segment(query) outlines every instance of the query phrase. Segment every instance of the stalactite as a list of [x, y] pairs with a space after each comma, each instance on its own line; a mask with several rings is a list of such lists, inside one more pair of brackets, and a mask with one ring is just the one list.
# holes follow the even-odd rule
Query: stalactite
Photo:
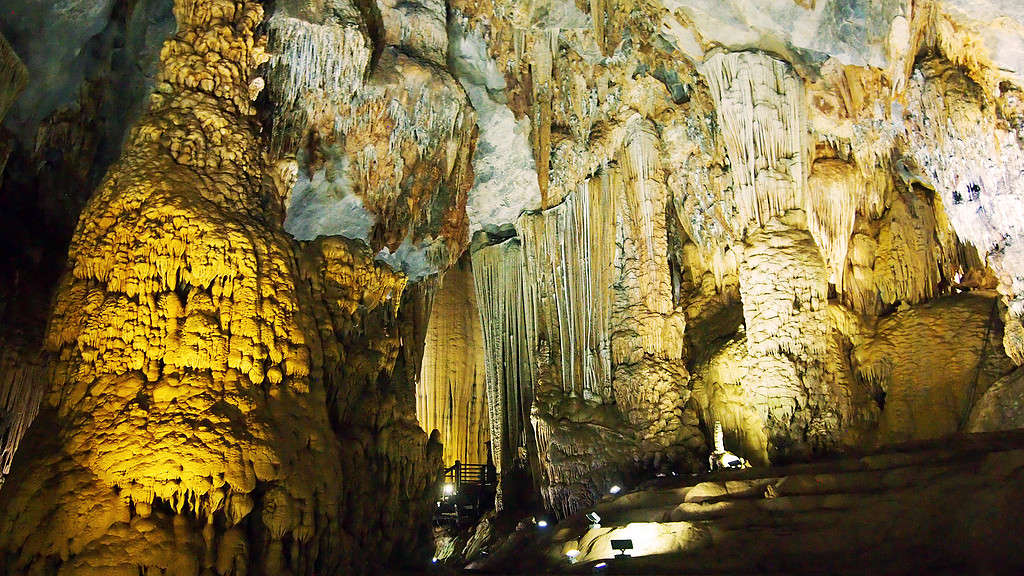
[[[308, 124], [317, 124], [332, 119], [339, 105], [345, 108], [362, 87], [371, 56], [372, 46], [361, 30], [358, 13], [346, 3], [340, 3], [341, 8], [348, 7], [349, 12], [342, 11], [341, 21], [321, 24], [314, 23], [279, 12], [267, 21], [269, 36], [268, 48], [273, 55], [269, 65], [270, 85], [275, 104], [283, 110], [279, 117], [283, 125], [276, 127], [275, 133], [280, 138], [301, 134]], [[327, 100], [333, 107], [324, 104], [321, 100]]]
[[819, 160], [814, 165], [808, 184], [805, 211], [807, 215], [808, 228], [820, 248], [831, 275], [830, 282], [836, 286], [837, 291], [842, 292], [849, 246], [858, 212], [868, 215], [877, 214], [884, 203], [888, 186], [888, 174], [881, 170], [875, 171], [870, 179], [865, 177], [861, 171], [851, 164], [835, 160]]
[[[274, 55], [267, 78], [273, 111], [272, 160], [295, 164], [307, 203], [310, 196], [336, 214], [358, 204], [360, 211], [359, 232], [376, 251], [386, 250], [390, 262], [417, 280], [452, 266], [468, 242], [467, 195], [473, 183], [471, 163], [476, 136], [475, 115], [461, 86], [443, 66], [447, 43], [443, 25], [444, 5], [434, 0], [382, 4], [379, 8], [389, 29], [368, 29], [355, 3], [349, 0], [330, 2], [330, 10], [291, 0], [277, 3], [268, 24]], [[306, 239], [353, 231], [331, 226], [337, 222], [314, 209], [301, 216], [289, 211], [288, 230]], [[307, 183], [320, 171], [330, 173], [332, 186], [311, 187]], [[408, 27], [410, 20], [427, 27], [419, 32]]]
[[441, 288], [434, 300], [426, 339], [422, 373], [417, 385], [417, 413], [420, 424], [427, 433], [435, 429], [440, 431], [446, 467], [458, 460], [465, 463], [486, 463], [487, 455], [486, 444], [489, 440], [483, 336], [481, 331], [480, 316], [474, 291], [472, 271], [466, 259], [445, 274]]
[[35, 418], [46, 386], [46, 372], [45, 365], [41, 359], [31, 357], [23, 351], [10, 346], [6, 346], [0, 353], [0, 489], [2, 489], [4, 479], [10, 471], [14, 456], [24, 435]]
[[535, 128], [533, 132], [534, 148], [538, 179], [540, 186], [542, 207], [546, 208], [551, 205], [548, 196], [550, 182], [552, 109], [554, 92], [553, 74], [555, 67], [555, 60], [559, 54], [559, 29], [554, 29], [541, 31], [533, 35], [531, 75], [533, 88], [532, 98], [534, 103], [533, 118]]
[[559, 388], [566, 396], [604, 402], [611, 399], [610, 321], [612, 290], [612, 265], [614, 257], [614, 215], [606, 208], [613, 204], [611, 179], [606, 176], [586, 181], [560, 205], [540, 213], [524, 215], [519, 222], [524, 254], [524, 280], [533, 319], [536, 323], [537, 339], [545, 341], [550, 357], [538, 359], [553, 364], [558, 382], [537, 381], [538, 386]]
[[605, 21], [606, 15], [605, 0], [590, 0], [590, 16], [593, 24], [595, 39], [602, 52], [607, 54], [607, 50], [605, 36]]
[[[514, 239], [500, 244], [482, 248], [473, 253], [473, 277], [483, 335], [491, 445], [494, 462], [503, 479], [513, 472], [513, 468], [529, 470], [531, 465], [522, 456], [529, 452], [536, 453], [530, 421], [530, 414], [534, 391], [534, 357], [531, 347], [533, 325], [528, 318], [529, 310], [523, 279], [523, 250], [518, 240]], [[504, 487], [499, 486], [498, 506], [506, 504], [500, 494]]]
[[740, 231], [751, 227], [757, 228], [792, 208], [802, 208], [807, 170], [805, 106], [802, 83], [786, 63], [757, 52], [714, 53], [700, 68], [717, 106], [717, 117], [731, 163], [736, 208], [740, 219], [733, 226]]

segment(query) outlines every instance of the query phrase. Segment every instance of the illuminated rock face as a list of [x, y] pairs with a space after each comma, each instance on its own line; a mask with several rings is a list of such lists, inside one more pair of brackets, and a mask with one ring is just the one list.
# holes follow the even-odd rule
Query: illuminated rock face
[[54, 385], [14, 485], [3, 492], [5, 514], [0, 526], [4, 569], [9, 573], [42, 573], [55, 564], [65, 574], [115, 574], [159, 569], [181, 574], [302, 573], [366, 568], [415, 551], [421, 528], [429, 518], [429, 494], [441, 455], [415, 423], [414, 410], [380, 379], [394, 370], [401, 346], [399, 309], [406, 279], [371, 261], [371, 254], [337, 239], [320, 241], [301, 250], [281, 229], [261, 182], [262, 162], [252, 102], [263, 83], [252, 71], [267, 59], [255, 30], [263, 18], [259, 4], [219, 1], [175, 4], [179, 33], [165, 45], [159, 81], [150, 109], [83, 215], [70, 251], [69, 270], [60, 286], [46, 346], [54, 358]]
[[425, 343], [421, 374], [417, 384], [417, 418], [425, 431], [439, 430], [444, 450], [445, 466], [452, 466], [456, 460], [465, 463], [481, 464], [487, 462], [489, 435], [484, 354], [484, 344], [470, 262], [467, 258], [445, 273], [441, 286], [434, 297]]

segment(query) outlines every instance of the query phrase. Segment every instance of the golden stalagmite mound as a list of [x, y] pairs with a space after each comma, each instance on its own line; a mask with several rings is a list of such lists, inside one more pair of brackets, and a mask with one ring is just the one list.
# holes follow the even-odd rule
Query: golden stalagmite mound
[[[372, 518], [399, 512], [425, 520], [407, 509], [409, 501], [419, 502], [432, 483], [439, 455], [428, 458], [425, 434], [396, 418], [401, 408], [380, 415], [370, 428], [344, 420], [360, 401], [389, 405], [381, 395], [359, 394], [353, 382], [392, 369], [398, 345], [395, 336], [371, 340], [361, 368], [351, 347], [338, 359], [342, 341], [358, 328], [352, 315], [387, 306], [383, 319], [394, 323], [405, 280], [371, 262], [365, 249], [327, 243], [300, 264], [295, 243], [279, 228], [261, 182], [262, 160], [253, 103], [264, 81], [253, 71], [268, 58], [256, 30], [263, 17], [257, 2], [175, 2], [179, 31], [164, 47], [159, 81], [149, 110], [83, 214], [71, 246], [67, 272], [59, 289], [45, 346], [54, 359], [54, 382], [26, 451], [2, 497], [4, 514], [0, 524], [0, 563], [7, 574], [49, 573], [47, 566], [58, 566], [61, 574], [131, 574], [153, 569], [178, 574], [309, 574], [323, 569], [364, 568], [370, 561], [355, 556], [367, 534], [403, 523]], [[400, 468], [403, 479], [383, 498], [363, 503], [346, 468], [366, 466], [367, 452], [393, 454], [379, 466]], [[403, 435], [388, 443], [381, 429]], [[372, 533], [369, 551], [382, 539]]]

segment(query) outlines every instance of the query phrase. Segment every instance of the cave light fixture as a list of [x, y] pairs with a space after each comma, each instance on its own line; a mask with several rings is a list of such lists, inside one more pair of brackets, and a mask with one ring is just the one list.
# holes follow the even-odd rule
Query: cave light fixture
[[607, 567], [607, 562], [602, 561], [594, 565], [593, 567], [595, 570], [599, 570], [604, 568]]
[[620, 491], [621, 493], [621, 487], [618, 485], [614, 485], [609, 488], [609, 493], [614, 495], [619, 493]]
[[589, 512], [585, 517], [591, 524], [591, 528], [600, 528], [601, 517], [595, 512]]
[[546, 520], [542, 519], [536, 522], [536, 523], [539, 528], [544, 528], [548, 527], [548, 523]]
[[631, 539], [613, 539], [609, 542], [612, 548], [620, 553], [615, 556], [617, 558], [626, 558], [630, 556], [627, 552], [633, 550], [633, 543]]
[[570, 563], [575, 563], [577, 557], [579, 556], [580, 552], [577, 548], [573, 548], [568, 550], [565, 554], [568, 559]]
[[442, 494], [446, 497], [454, 495], [456, 491], [454, 484], [450, 483], [445, 483], [442, 488]]

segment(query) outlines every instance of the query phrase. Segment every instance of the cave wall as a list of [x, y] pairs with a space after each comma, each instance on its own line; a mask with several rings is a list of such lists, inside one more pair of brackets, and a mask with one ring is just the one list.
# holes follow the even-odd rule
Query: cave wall
[[[0, 347], [4, 351], [0, 355], [0, 488], [10, 468], [13, 458], [21, 440], [35, 416], [43, 387], [38, 384], [43, 374], [44, 367], [42, 361], [35, 356], [32, 349], [24, 344], [0, 335]], [[0, 121], [4, 118], [11, 105], [21, 93], [27, 80], [27, 70], [4, 36], [0, 33]], [[0, 140], [0, 176], [2, 176], [10, 151], [10, 144], [6, 137]], [[0, 298], [0, 317], [9, 304], [8, 298]]]
[[[991, 8], [1014, 22], [998, 30], [958, 2], [854, 4], [766, 2], [754, 12], [747, 4], [592, 2], [587, 5], [555, 1], [524, 4], [495, 1], [452, 4], [462, 38], [485, 38], [491, 65], [478, 54], [453, 53], [467, 85], [488, 88], [488, 105], [507, 106], [528, 135], [541, 198], [503, 228], [484, 228], [494, 239], [521, 247], [528, 299], [525, 339], [533, 370], [533, 422], [548, 507], [565, 514], [589, 504], [615, 479], [663, 465], [679, 470], [701, 460], [713, 421], [722, 420], [730, 446], [757, 463], [781, 462], [964, 431], [969, 408], [992, 382], [1010, 373], [1015, 352], [1014, 273], [1016, 198], [995, 210], [996, 196], [1016, 195], [1016, 175], [999, 172], [1001, 166], [1017, 166], [1020, 69], [1011, 38], [1020, 38], [1020, 15], [1007, 7]], [[491, 409], [504, 413], [509, 375]], [[941, 369], [932, 357], [951, 353], [956, 369]], [[492, 192], [499, 188], [492, 179], [470, 192]], [[886, 354], [898, 376], [877, 365]], [[617, 245], [609, 252], [606, 238], [613, 229]], [[607, 207], [595, 215], [586, 201]], [[980, 132], [999, 135], [980, 144]], [[990, 346], [994, 334], [1005, 346]]]

